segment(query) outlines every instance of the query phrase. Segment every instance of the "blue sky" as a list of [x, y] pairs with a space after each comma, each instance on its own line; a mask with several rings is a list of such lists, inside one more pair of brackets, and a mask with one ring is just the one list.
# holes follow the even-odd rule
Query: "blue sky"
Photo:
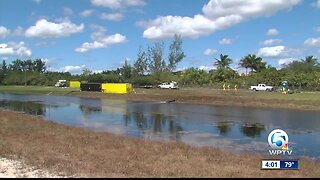
[[311, 55], [320, 58], [320, 0], [166, 0], [0, 0], [0, 58], [11, 62], [16, 59], [30, 59], [41, 58], [46, 61], [49, 70], [76, 73], [81, 73], [83, 68], [88, 68], [95, 72], [106, 70], [115, 69], [122, 66], [125, 59], [131, 64], [135, 61], [139, 47], [145, 50], [156, 41], [164, 41], [167, 50], [174, 34], [180, 34], [183, 38], [183, 47], [187, 57], [177, 66], [180, 70], [190, 67], [194, 67], [208, 70], [213, 68], [213, 60], [221, 54], [227, 54], [234, 60], [232, 67], [239, 71], [238, 64], [240, 59], [250, 53], [259, 55], [270, 65], [280, 68], [282, 64]]

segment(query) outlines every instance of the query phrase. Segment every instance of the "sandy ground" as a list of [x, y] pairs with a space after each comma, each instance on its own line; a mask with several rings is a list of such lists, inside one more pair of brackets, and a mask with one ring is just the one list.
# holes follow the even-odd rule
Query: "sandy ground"
[[32, 167], [28, 166], [22, 162], [11, 160], [4, 158], [0, 158], [0, 178], [57, 178], [62, 177], [64, 176], [59, 176], [50, 174], [50, 173], [43, 170], [36, 169]]

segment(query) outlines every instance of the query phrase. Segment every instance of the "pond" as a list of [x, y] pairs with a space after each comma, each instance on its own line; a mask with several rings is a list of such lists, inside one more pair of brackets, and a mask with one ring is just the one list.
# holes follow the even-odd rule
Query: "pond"
[[173, 141], [182, 142], [195, 146], [206, 146], [215, 147], [237, 152], [248, 151], [253, 153], [257, 153], [268, 156], [270, 148], [267, 141], [269, 133], [273, 130], [279, 128], [284, 130], [288, 133], [290, 145], [294, 146], [293, 157], [300, 157], [305, 156], [317, 159], [320, 159], [320, 112], [299, 111], [280, 109], [264, 109], [241, 107], [231, 107], [187, 104], [158, 102], [150, 102], [86, 98], [43, 95], [25, 95], [0, 93], [0, 107], [16, 111], [21, 111], [33, 115], [41, 116], [45, 119], [67, 125], [86, 128], [99, 132], [109, 132], [120, 135], [162, 141]]

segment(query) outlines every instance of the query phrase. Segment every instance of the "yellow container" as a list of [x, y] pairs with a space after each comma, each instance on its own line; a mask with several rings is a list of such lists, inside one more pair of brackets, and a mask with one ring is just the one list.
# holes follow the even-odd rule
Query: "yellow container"
[[80, 88], [80, 84], [82, 84], [78, 81], [70, 81], [70, 86], [68, 87], [75, 88]]
[[106, 83], [102, 84], [102, 92], [107, 93], [121, 94], [125, 94], [133, 92], [133, 89], [131, 84], [127, 83]]

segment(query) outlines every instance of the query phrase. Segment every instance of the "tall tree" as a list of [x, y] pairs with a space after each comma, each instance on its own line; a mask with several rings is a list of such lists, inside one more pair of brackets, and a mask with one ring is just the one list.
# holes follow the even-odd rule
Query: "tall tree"
[[82, 75], [85, 76], [90, 76], [88, 75], [92, 74], [92, 70], [88, 69], [89, 68], [84, 68], [82, 71]]
[[165, 69], [166, 65], [164, 60], [163, 57], [164, 46], [162, 42], [158, 42], [154, 44], [154, 47], [148, 47], [148, 61], [149, 68], [151, 72], [152, 73], [156, 73], [163, 72]]
[[34, 70], [40, 73], [44, 73], [46, 70], [46, 65], [45, 61], [44, 61], [40, 59], [36, 59], [34, 62]]
[[25, 69], [25, 70], [30, 71], [34, 71], [34, 62], [33, 61], [29, 59], [30, 60], [23, 61]]
[[16, 59], [15, 62], [14, 60], [10, 66], [10, 69], [13, 71], [22, 71], [26, 68], [24, 68], [25, 65], [23, 61], [19, 59]]
[[246, 76], [248, 74], [247, 70], [249, 67], [253, 67], [251, 65], [250, 59], [245, 57], [243, 57], [240, 61], [239, 65], [244, 68], [246, 69]]
[[305, 59], [301, 59], [301, 61], [306, 62], [304, 63], [316, 64], [318, 60], [318, 59], [313, 56], [306, 56]]
[[132, 73], [132, 68], [128, 63], [127, 59], [126, 59], [124, 64], [122, 68], [120, 68], [120, 73], [123, 78], [124, 81], [128, 81], [131, 77]]
[[266, 64], [261, 57], [259, 57], [254, 54], [250, 54], [246, 56], [241, 59], [239, 65], [242, 67], [246, 68], [247, 71], [247, 68], [251, 68], [251, 72], [253, 72], [255, 70], [256, 72], [260, 72], [261, 70], [266, 69]]
[[262, 59], [258, 59], [255, 63], [255, 64], [254, 68], [256, 72], [261, 72], [263, 70], [267, 69], [267, 65], [266, 67], [267, 63], [262, 61]]
[[318, 70], [320, 70], [320, 65], [319, 67], [318, 59], [313, 57], [314, 56], [308, 56], [304, 59], [299, 60], [301, 61], [296, 60], [292, 62], [287, 65], [286, 65], [284, 69], [291, 71], [298, 72], [312, 72]]
[[135, 74], [142, 75], [146, 72], [148, 68], [147, 57], [147, 56], [145, 52], [141, 50], [141, 49], [140, 47], [137, 59], [134, 63], [133, 67], [134, 71]]
[[220, 54], [220, 59], [215, 58], [216, 61], [215, 61], [214, 65], [218, 67], [218, 69], [223, 68], [229, 68], [230, 64], [233, 62], [232, 59], [230, 59], [228, 55], [226, 55]]
[[1, 68], [2, 70], [3, 75], [6, 75], [8, 72], [8, 67], [5, 60], [3, 60]]
[[182, 39], [180, 35], [175, 34], [174, 37], [174, 39], [171, 45], [170, 44], [169, 55], [168, 60], [169, 58], [168, 70], [171, 72], [175, 70], [177, 64], [183, 60], [186, 56], [183, 51], [182, 47], [182, 43], [183, 43]]

